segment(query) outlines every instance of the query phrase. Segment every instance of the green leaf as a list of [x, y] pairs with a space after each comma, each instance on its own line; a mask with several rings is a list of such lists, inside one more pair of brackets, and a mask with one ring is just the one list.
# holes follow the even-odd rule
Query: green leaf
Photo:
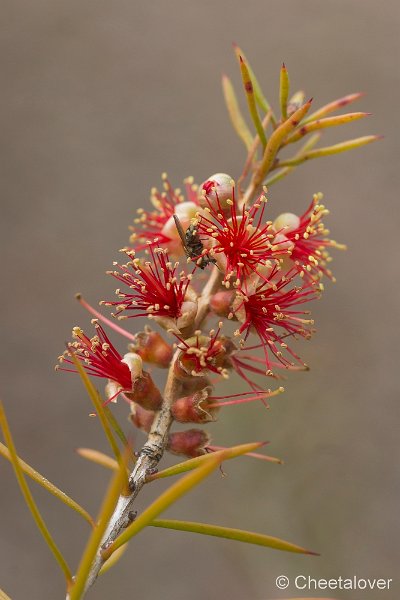
[[237, 134], [245, 145], [248, 151], [251, 149], [253, 141], [253, 137], [247, 126], [240, 110], [236, 96], [231, 81], [227, 76], [223, 75], [222, 80], [223, 91], [226, 105], [233, 126]]
[[0, 400], [0, 424], [10, 455], [10, 461], [14, 469], [15, 475], [26, 503], [35, 521], [38, 528], [64, 574], [66, 582], [67, 590], [71, 584], [72, 580], [71, 572], [62, 554], [53, 539], [43, 519], [26, 482], [18, 457], [6, 416], [2, 402]]
[[268, 547], [278, 550], [312, 555], [317, 555], [317, 554], [299, 546], [275, 537], [234, 528], [231, 528], [208, 524], [194, 522], [162, 519], [164, 520], [155, 520], [150, 524], [151, 526], [191, 532], [228, 539], [230, 539], [246, 543]]
[[83, 554], [74, 580], [74, 583], [70, 591], [69, 600], [81, 600], [90, 570], [109, 521], [114, 511], [117, 502], [122, 490], [124, 490], [126, 483], [126, 464], [121, 462], [117, 471], [114, 475], [105, 496], [99, 513], [97, 526], [93, 530], [90, 536]]
[[140, 532], [144, 528], [150, 524], [156, 517], [202, 481], [218, 467], [222, 460], [220, 456], [215, 456], [215, 454], [205, 456], [207, 460], [202, 465], [183, 477], [171, 486], [164, 492], [129, 525], [118, 537], [112, 544], [103, 551], [102, 555], [104, 559], [108, 559], [115, 550], [123, 545]]
[[253, 442], [255, 443], [244, 444], [221, 450], [214, 452], [213, 455], [203, 455], [198, 457], [187, 460], [167, 468], [152, 475], [146, 481], [150, 481], [175, 475], [192, 470], [199, 467], [209, 460], [209, 456], [213, 456], [222, 460], [226, 460], [250, 453], [254, 450], [259, 448], [265, 444], [265, 442]]
[[318, 130], [338, 126], [369, 116], [372, 113], [360, 112], [356, 112], [352, 113], [349, 113], [342, 115], [315, 120], [299, 127], [284, 143], [286, 145], [297, 141], [309, 133]]
[[118, 470], [119, 465], [117, 461], [111, 457], [102, 452], [98, 451], [94, 449], [86, 448], [78, 448], [76, 451], [80, 456], [94, 463], [109, 469], [114, 470]]
[[292, 114], [286, 121], [279, 126], [277, 128], [272, 134], [265, 149], [264, 155], [258, 170], [255, 175], [253, 184], [256, 189], [263, 181], [273, 164], [276, 156], [284, 140], [298, 125], [310, 108], [312, 100], [310, 100]]
[[[294, 166], [288, 166], [280, 169], [275, 173], [272, 174], [265, 180], [264, 185], [269, 187], [286, 176], [291, 172], [295, 170]], [[321, 137], [321, 133], [316, 133], [310, 137], [295, 156], [296, 158], [302, 156], [309, 150], [310, 150], [317, 144]]]
[[[71, 349], [70, 354], [75, 366], [81, 378], [89, 396], [93, 404], [111, 448], [120, 466], [124, 466], [124, 464], [121, 453], [112, 433], [103, 402], [98, 392], [94, 387], [90, 379], [73, 351]], [[126, 477], [126, 493], [128, 493], [128, 478]], [[126, 472], [125, 466], [123, 471]]]
[[[23, 472], [40, 485], [60, 500], [79, 514], [92, 526], [94, 526], [94, 521], [87, 511], [51, 482], [19, 457], [18, 458], [19, 464]], [[12, 463], [12, 460], [10, 452], [6, 446], [0, 442], [0, 454]]]
[[239, 62], [240, 62], [240, 56], [246, 63], [254, 89], [255, 98], [258, 104], [262, 110], [266, 113], [271, 112], [271, 122], [275, 128], [277, 122], [270, 105], [263, 93], [261, 87], [253, 70], [244, 52], [238, 45], [234, 44], [235, 53]]
[[0, 600], [11, 600], [11, 599], [4, 591], [0, 589]]
[[363, 93], [354, 93], [345, 96], [341, 98], [335, 100], [325, 105], [313, 113], [311, 113], [305, 120], [304, 118], [303, 124], [316, 120], [344, 107], [349, 104], [354, 102], [364, 95]]
[[117, 549], [110, 557], [102, 566], [99, 572], [99, 576], [105, 573], [110, 569], [115, 566], [120, 559], [125, 553], [128, 547], [128, 544], [126, 544]]
[[261, 120], [258, 114], [255, 97], [253, 84], [251, 78], [248, 68], [245, 62], [241, 56], [240, 58], [240, 67], [243, 85], [249, 109], [250, 115], [263, 147], [264, 149], [267, 143], [267, 142], [265, 133], [262, 124]]
[[330, 146], [317, 149], [307, 152], [301, 156], [290, 159], [279, 161], [275, 168], [287, 166], [293, 167], [312, 159], [344, 152], [355, 148], [360, 147], [381, 139], [384, 136], [376, 135], [370, 135], [350, 140]]
[[287, 118], [287, 111], [289, 91], [289, 81], [288, 72], [284, 63], [283, 64], [280, 73], [280, 95], [279, 93], [280, 100], [280, 104], [282, 120], [284, 122]]

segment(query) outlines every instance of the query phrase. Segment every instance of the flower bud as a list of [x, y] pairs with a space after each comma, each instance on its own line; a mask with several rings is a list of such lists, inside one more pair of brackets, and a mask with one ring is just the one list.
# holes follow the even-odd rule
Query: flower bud
[[167, 448], [172, 454], [183, 455], [192, 458], [206, 454], [206, 448], [210, 442], [210, 436], [205, 431], [198, 429], [191, 429], [181, 432], [175, 432], [170, 434], [168, 440]]
[[171, 362], [173, 354], [173, 349], [163, 338], [158, 332], [154, 331], [149, 327], [145, 326], [144, 331], [135, 334], [135, 341], [128, 346], [129, 350], [138, 354], [145, 362], [153, 364], [161, 368], [168, 368]]
[[227, 317], [232, 311], [232, 303], [236, 293], [232, 290], [226, 290], [217, 292], [212, 296], [210, 302], [210, 306], [214, 313], [222, 317]]
[[151, 410], [154, 411], [160, 408], [163, 400], [161, 394], [156, 385], [155, 385], [151, 376], [147, 371], [143, 371], [141, 376], [136, 378], [132, 383], [132, 391], [125, 394], [129, 400], [134, 401], [147, 410]]
[[277, 217], [273, 223], [273, 227], [276, 232], [281, 232], [283, 233], [293, 231], [299, 227], [300, 223], [300, 217], [292, 213], [282, 213]]
[[229, 205], [226, 200], [233, 200], [235, 183], [233, 179], [228, 174], [222, 173], [217, 173], [208, 178], [199, 188], [199, 203], [201, 207], [209, 206], [208, 201], [213, 208], [229, 209]]
[[219, 410], [215, 406], [211, 408], [208, 406], [213, 403], [208, 399], [213, 388], [207, 387], [199, 391], [198, 391], [191, 395], [180, 398], [175, 401], [172, 406], [172, 413], [175, 420], [182, 423], [187, 423], [191, 422], [196, 423], [204, 423], [216, 420], [216, 414]]
[[152, 426], [155, 414], [154, 411], [150, 411], [145, 409], [141, 406], [135, 402], [131, 402], [131, 412], [129, 416], [129, 420], [133, 423], [133, 425], [139, 429], [148, 433]]

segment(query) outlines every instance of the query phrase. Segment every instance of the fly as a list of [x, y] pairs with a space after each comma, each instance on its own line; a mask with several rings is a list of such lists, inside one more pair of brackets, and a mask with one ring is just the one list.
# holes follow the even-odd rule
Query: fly
[[178, 233], [181, 239], [183, 248], [187, 257], [196, 261], [197, 266], [203, 270], [208, 264], [216, 264], [216, 260], [212, 257], [206, 254], [202, 254], [204, 247], [202, 242], [197, 232], [196, 225], [191, 224], [185, 232], [178, 217], [175, 214], [173, 215]]

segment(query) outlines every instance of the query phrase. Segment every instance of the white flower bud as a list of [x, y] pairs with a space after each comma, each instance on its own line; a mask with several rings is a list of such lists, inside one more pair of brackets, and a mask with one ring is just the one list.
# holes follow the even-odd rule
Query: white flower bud
[[208, 204], [206, 198], [207, 196], [208, 201], [212, 204], [213, 208], [218, 208], [218, 201], [222, 209], [225, 209], [229, 207], [227, 200], [233, 200], [233, 196], [235, 184], [234, 180], [228, 174], [222, 173], [218, 173], [209, 177], [199, 188], [199, 202], [201, 206], [207, 206]]
[[299, 227], [300, 223], [300, 217], [292, 213], [281, 213], [275, 220], [273, 224], [275, 231], [280, 231], [284, 230], [283, 233], [293, 231]]

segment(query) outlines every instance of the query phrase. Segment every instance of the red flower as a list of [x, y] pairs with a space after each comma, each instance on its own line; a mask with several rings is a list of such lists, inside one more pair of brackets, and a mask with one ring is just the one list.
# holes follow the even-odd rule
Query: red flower
[[339, 244], [333, 240], [328, 239], [329, 231], [325, 227], [321, 219], [330, 212], [323, 205], [319, 204], [322, 198], [322, 194], [315, 194], [311, 203], [302, 216], [298, 217], [287, 212], [276, 219], [275, 224], [275, 228], [280, 230], [278, 233], [278, 239], [285, 238], [293, 244], [291, 251], [290, 258], [295, 264], [298, 271], [303, 271], [305, 275], [316, 279], [321, 278], [324, 274], [334, 281], [331, 271], [327, 268], [327, 263], [332, 261], [327, 248], [346, 249], [345, 245]]
[[[304, 366], [301, 360], [288, 345], [285, 340], [292, 336], [310, 337], [312, 332], [309, 326], [313, 324], [312, 320], [304, 317], [310, 312], [297, 310], [295, 306], [305, 303], [317, 296], [316, 284], [311, 281], [302, 282], [302, 286], [296, 286], [293, 281], [297, 274], [297, 270], [293, 269], [286, 275], [282, 275], [275, 283], [263, 281], [255, 288], [254, 293], [247, 296], [240, 291], [234, 306], [234, 310], [236, 315], [242, 323], [236, 335], [245, 334], [245, 341], [253, 328], [260, 338], [263, 347], [268, 375], [273, 375], [272, 368], [278, 364], [286, 368], [295, 366], [293, 359]], [[271, 274], [271, 279], [275, 278], [278, 273], [278, 267], [275, 267]], [[277, 359], [271, 362], [270, 353]]]
[[125, 318], [141, 316], [164, 317], [176, 320], [183, 316], [188, 312], [193, 313], [196, 309], [195, 303], [185, 299], [191, 277], [182, 272], [178, 275], [177, 270], [179, 263], [171, 263], [166, 251], [160, 248], [150, 248], [152, 260], [144, 262], [135, 257], [135, 251], [126, 249], [123, 250], [131, 260], [127, 264], [117, 265], [121, 271], [110, 271], [109, 273], [132, 291], [123, 292], [119, 288], [115, 292], [121, 300], [116, 302], [103, 301], [102, 304], [116, 307], [116, 316], [125, 311], [134, 311], [135, 314], [118, 318]]
[[[224, 283], [229, 288], [231, 278], [235, 287], [243, 286], [244, 280], [254, 274], [264, 277], [261, 273], [260, 267], [270, 267], [269, 261], [285, 251], [285, 247], [278, 243], [272, 244], [275, 235], [271, 221], [263, 222], [264, 213], [267, 200], [262, 194], [258, 199], [249, 209], [245, 205], [241, 210], [237, 208], [234, 196], [234, 188], [232, 188], [232, 200], [226, 200], [229, 209], [223, 209], [217, 195], [217, 189], [214, 189], [214, 194], [218, 198], [210, 200], [206, 194], [205, 199], [208, 205], [203, 210], [209, 213], [209, 217], [203, 214], [199, 221], [198, 230], [206, 244], [210, 249], [210, 253], [217, 261], [218, 266], [225, 272]], [[208, 188], [204, 187], [206, 193]]]
[[[194, 216], [198, 206], [197, 189], [191, 177], [185, 180], [186, 201], [180, 189], [173, 189], [166, 174], [162, 175], [164, 191], [160, 192], [156, 187], [152, 189], [150, 198], [155, 210], [147, 211], [141, 208], [137, 210], [138, 217], [134, 219], [134, 225], [130, 227], [132, 232], [130, 240], [136, 251], [147, 249], [149, 242], [154, 246], [161, 244], [167, 248], [172, 254], [179, 255], [183, 254], [182, 246], [172, 218], [173, 214], [178, 214], [184, 226], [188, 226], [190, 218]], [[188, 218], [184, 219], [187, 211]]]
[[[93, 320], [96, 330], [96, 334], [93, 338], [88, 338], [80, 327], [73, 327], [73, 335], [75, 341], [68, 344], [68, 348], [59, 359], [61, 364], [66, 363], [70, 365], [74, 365], [70, 354], [74, 352], [75, 356], [81, 361], [88, 374], [96, 377], [105, 378], [114, 382], [118, 385], [119, 391], [125, 390], [128, 391], [132, 389], [132, 374], [130, 369], [126, 363], [122, 362], [123, 358], [112, 344], [104, 330], [97, 320]], [[58, 369], [71, 372], [76, 372], [76, 368], [66, 368], [56, 365]]]

